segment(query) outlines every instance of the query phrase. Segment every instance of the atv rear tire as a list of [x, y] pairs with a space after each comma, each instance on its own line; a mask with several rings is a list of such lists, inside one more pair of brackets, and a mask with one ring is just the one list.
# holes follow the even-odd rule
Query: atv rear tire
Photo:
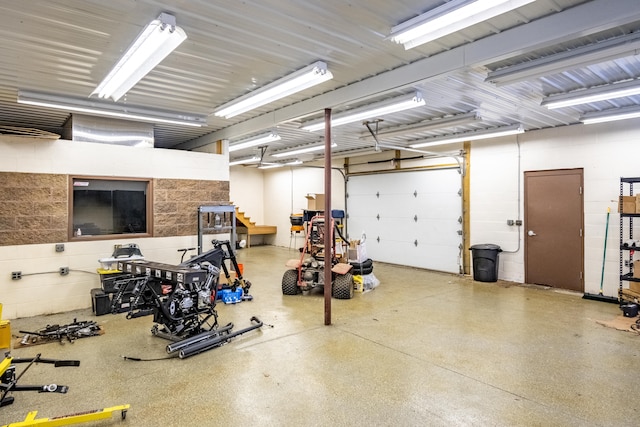
[[298, 279], [298, 270], [287, 270], [284, 274], [282, 280], [282, 291], [283, 295], [295, 295], [301, 293], [300, 287], [297, 285]]
[[351, 299], [354, 294], [354, 290], [353, 277], [351, 273], [349, 273], [342, 275], [336, 275], [336, 276], [333, 282], [332, 292], [332, 296], [337, 299]]

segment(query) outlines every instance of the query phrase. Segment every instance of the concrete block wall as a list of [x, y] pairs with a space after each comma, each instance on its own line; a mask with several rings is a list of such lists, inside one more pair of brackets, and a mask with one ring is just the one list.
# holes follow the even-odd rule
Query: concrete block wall
[[[229, 180], [228, 156], [218, 154], [161, 149], [139, 148], [61, 140], [46, 141], [4, 136], [0, 139], [0, 173], [5, 177], [20, 177], [21, 185], [39, 182], [40, 193], [31, 193], [29, 198], [45, 204], [43, 191], [56, 201], [55, 212], [56, 234], [34, 232], [27, 239], [14, 232], [21, 227], [9, 214], [3, 214], [2, 227], [13, 227], [13, 242], [0, 241], [0, 300], [3, 304], [3, 317], [9, 319], [59, 312], [90, 307], [90, 289], [100, 286], [96, 270], [100, 265], [97, 259], [111, 256], [115, 244], [137, 243], [147, 259], [160, 262], [179, 263], [179, 248], [193, 247], [197, 245], [197, 205], [228, 202]], [[141, 178], [153, 178], [158, 191], [158, 212], [162, 217], [157, 237], [131, 239], [124, 236], [120, 239], [92, 241], [67, 241], [68, 200], [61, 193], [68, 190], [68, 175]], [[11, 274], [14, 270], [25, 273], [21, 280], [11, 280]], [[69, 267], [70, 274], [63, 276], [58, 273], [60, 267]], [[55, 252], [55, 243], [64, 243], [64, 252]], [[30, 209], [23, 207], [17, 213], [24, 216]], [[7, 199], [9, 192], [0, 188], [0, 193]], [[65, 220], [58, 216], [64, 210]], [[59, 194], [50, 189], [59, 189]]]

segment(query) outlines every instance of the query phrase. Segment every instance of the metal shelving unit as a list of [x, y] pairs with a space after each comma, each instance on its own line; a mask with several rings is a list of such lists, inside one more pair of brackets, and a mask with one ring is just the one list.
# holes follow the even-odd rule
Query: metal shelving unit
[[[634, 277], [633, 268], [634, 255], [636, 250], [640, 251], [640, 246], [633, 246], [625, 245], [625, 240], [633, 241], [633, 226], [634, 218], [640, 218], [640, 213], [626, 213], [620, 212], [620, 217], [619, 242], [620, 246], [619, 269], [619, 301], [623, 301], [640, 302], [640, 293], [632, 289], [624, 287], [624, 282], [640, 282], [640, 278]], [[632, 178], [620, 178], [620, 204], [623, 196], [634, 196], [634, 183], [640, 183], [640, 177]]]
[[202, 254], [203, 240], [203, 236], [205, 232], [214, 234], [221, 233], [230, 233], [230, 239], [231, 247], [234, 251], [236, 247], [236, 227], [235, 206], [231, 205], [203, 205], [198, 207], [198, 254]]

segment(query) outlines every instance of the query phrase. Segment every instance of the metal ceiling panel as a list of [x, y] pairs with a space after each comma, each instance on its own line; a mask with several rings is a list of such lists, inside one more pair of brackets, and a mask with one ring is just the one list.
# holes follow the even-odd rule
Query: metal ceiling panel
[[[606, 8], [606, 0], [540, 0], [408, 51], [387, 39], [391, 27], [445, 3], [445, 0], [363, 0], [345, 1], [250, 0], [239, 2], [156, 0], [31, 0], [0, 2], [0, 56], [0, 125], [20, 126], [59, 132], [70, 116], [70, 112], [16, 104], [17, 90], [34, 90], [89, 99], [90, 94], [146, 24], [163, 12], [173, 14], [189, 38], [128, 92], [118, 103], [208, 116], [206, 127], [198, 128], [154, 124], [155, 142], [157, 147], [191, 149], [222, 136], [234, 141], [275, 128], [283, 139], [269, 145], [264, 159], [277, 150], [321, 141], [323, 135], [299, 130], [302, 122], [322, 115], [323, 108], [332, 108], [335, 115], [346, 109], [419, 90], [428, 102], [424, 107], [381, 117], [380, 130], [475, 111], [483, 118], [480, 122], [394, 136], [386, 142], [402, 145], [416, 139], [522, 122], [527, 130], [573, 124], [582, 113], [640, 103], [638, 96], [552, 111], [539, 106], [545, 96], [640, 77], [640, 61], [632, 55], [500, 87], [484, 81], [489, 72], [639, 31], [640, 2], [620, 0]], [[217, 107], [318, 60], [326, 61], [334, 79], [228, 120], [211, 115]], [[373, 148], [372, 139], [360, 137], [368, 132], [361, 122], [333, 128], [337, 152], [350, 152]], [[395, 87], [386, 80], [403, 73], [403, 78], [410, 82], [410, 73], [424, 64], [442, 63], [455, 52], [464, 55], [461, 67]], [[530, 47], [487, 63], [473, 64], [465, 61], [488, 47], [500, 52], [503, 34], [509, 34], [510, 42]], [[577, 25], [566, 17], [597, 8], [601, 9], [589, 31], [570, 31]], [[544, 28], [545, 22], [561, 22], [548, 32], [558, 33], [554, 40], [531, 41], [527, 28]], [[255, 148], [232, 153], [235, 158], [254, 154]], [[625, 19], [616, 18], [612, 9], [625, 9]]]

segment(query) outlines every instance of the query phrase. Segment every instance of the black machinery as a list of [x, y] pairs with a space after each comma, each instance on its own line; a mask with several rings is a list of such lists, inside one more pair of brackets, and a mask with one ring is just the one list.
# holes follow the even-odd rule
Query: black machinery
[[111, 302], [112, 313], [118, 312], [120, 307], [127, 304], [123, 299], [128, 299], [129, 309], [126, 318], [134, 318], [153, 314], [154, 325], [150, 331], [155, 335], [174, 342], [166, 347], [169, 354], [178, 351], [179, 358], [185, 358], [222, 345], [234, 337], [261, 327], [263, 323], [255, 317], [251, 318], [252, 326], [232, 333], [233, 323], [218, 329], [218, 316], [215, 308], [219, 277], [221, 268], [229, 281], [229, 273], [224, 261], [230, 259], [238, 275], [234, 281], [229, 284], [235, 292], [236, 287], [242, 287], [246, 299], [250, 299], [248, 292], [251, 283], [244, 279], [239, 271], [235, 256], [229, 242], [213, 240], [214, 248], [177, 265], [171, 265], [141, 260], [119, 261], [117, 269], [125, 273], [114, 281], [114, 287], [118, 289]]
[[[325, 222], [325, 218], [320, 215], [316, 215], [308, 221], [305, 244], [301, 251], [301, 258], [287, 262], [287, 266], [291, 268], [284, 273], [282, 280], [282, 291], [284, 295], [294, 295], [319, 287], [324, 287], [324, 268], [330, 268], [332, 272], [332, 283], [328, 284], [332, 287], [332, 297], [339, 299], [351, 299], [354, 294], [353, 277], [351, 273], [352, 265], [340, 262], [335, 250], [337, 244], [343, 245], [343, 254], [346, 240], [330, 217], [328, 227]], [[325, 255], [330, 251], [325, 251], [324, 240], [325, 233], [331, 233], [330, 241], [332, 242], [331, 259], [327, 259]], [[336, 233], [342, 238], [339, 244], [336, 240]]]

